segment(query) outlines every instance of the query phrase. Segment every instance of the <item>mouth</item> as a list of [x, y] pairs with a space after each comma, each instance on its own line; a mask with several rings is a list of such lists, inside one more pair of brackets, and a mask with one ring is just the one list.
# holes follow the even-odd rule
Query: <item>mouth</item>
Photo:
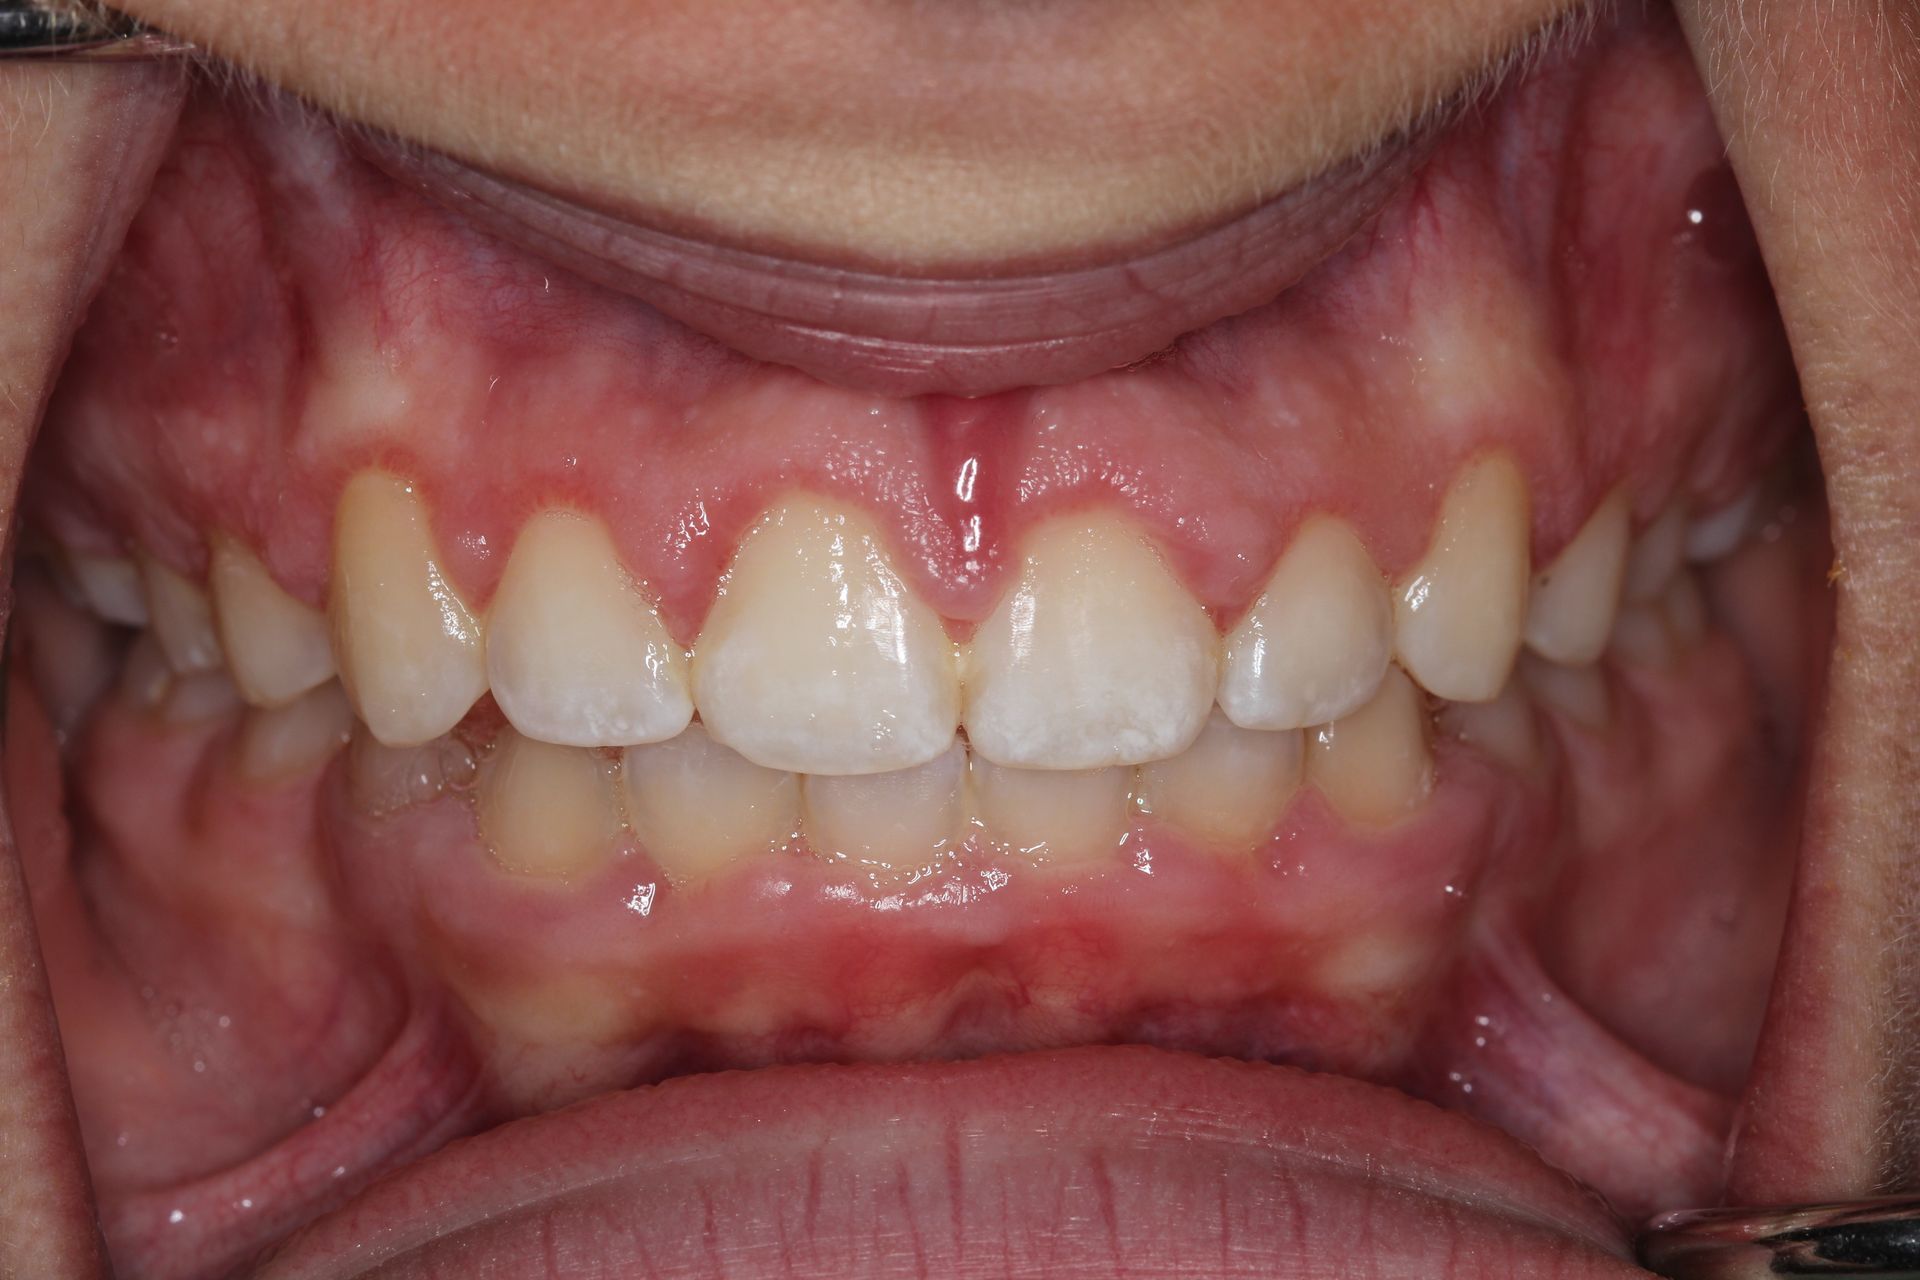
[[1219, 270], [1220, 236], [1181, 243], [1191, 295], [1086, 321], [1062, 349], [1058, 297], [993, 327], [991, 294], [878, 283], [919, 310], [822, 304], [848, 273], [739, 257], [710, 274], [613, 259], [601, 216], [363, 138], [287, 98], [198, 79], [61, 372], [21, 490], [4, 775], [103, 1231], [120, 1275], [166, 1277], [693, 1271], [1329, 1274], [1328, 1257], [1385, 1274], [1632, 1275], [1632, 1225], [1658, 1209], [1715, 1203], [1775, 984], [1833, 622], [1826, 506], [1792, 354], [1707, 98], [1671, 12], [1627, 6], [1541, 45], [1524, 69], [1360, 176], [1336, 170], [1266, 276]]

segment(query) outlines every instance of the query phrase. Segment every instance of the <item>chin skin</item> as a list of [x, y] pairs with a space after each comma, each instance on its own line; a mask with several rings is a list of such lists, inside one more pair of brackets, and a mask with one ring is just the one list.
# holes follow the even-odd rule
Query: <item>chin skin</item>
[[[1732, 0], [1680, 0], [1680, 12], [1709, 84], [1786, 319], [1826, 473], [1836, 559], [1837, 631], [1796, 894], [1766, 1036], [1745, 1098], [1729, 1194], [1734, 1202], [1791, 1202], [1860, 1195], [1911, 1181], [1920, 1171], [1920, 1083], [1916, 1082], [1914, 954], [1920, 773], [1909, 743], [1920, 718], [1920, 678], [1913, 639], [1920, 627], [1920, 476], [1904, 434], [1920, 396], [1920, 338], [1911, 300], [1920, 297], [1920, 243], [1911, 200], [1920, 187], [1920, 104], [1912, 96], [1920, 53], [1868, 0], [1815, 0], [1819, 22]], [[0, 67], [0, 390], [0, 517], [11, 523], [22, 459], [71, 334], [157, 158], [179, 96], [172, 73], [149, 67]], [[17, 859], [9, 836], [0, 846], [0, 1179], [0, 1271], [20, 1275], [87, 1276], [105, 1272], [76, 1127]]]

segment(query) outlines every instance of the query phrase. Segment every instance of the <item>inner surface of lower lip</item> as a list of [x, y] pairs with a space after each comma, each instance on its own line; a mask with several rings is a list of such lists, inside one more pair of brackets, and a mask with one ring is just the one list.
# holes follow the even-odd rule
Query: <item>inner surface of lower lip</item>
[[1799, 419], [1791, 365], [1706, 106], [1670, 18], [1632, 13], [1544, 65], [1442, 139], [1430, 161], [1349, 246], [1272, 302], [1187, 336], [1151, 360], [1067, 385], [974, 398], [862, 396], [741, 356], [493, 239], [378, 172], [293, 106], [200, 93], [71, 361], [32, 470], [5, 764], [109, 1237], [132, 1274], [215, 1274], [450, 1137], [675, 1075], [778, 1063], [939, 1059], [1087, 1044], [1139, 1043], [1288, 1064], [1390, 1084], [1498, 1124], [1629, 1211], [1713, 1198], [1727, 1122], [1758, 1029], [1792, 866], [1802, 730], [1824, 651], [1821, 513], [1789, 436]]

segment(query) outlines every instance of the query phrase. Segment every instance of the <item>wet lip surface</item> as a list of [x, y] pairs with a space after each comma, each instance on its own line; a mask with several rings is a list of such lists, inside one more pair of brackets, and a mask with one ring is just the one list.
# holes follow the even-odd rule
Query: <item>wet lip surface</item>
[[1066, 383], [1147, 358], [1183, 335], [1271, 300], [1353, 236], [1430, 153], [1443, 128], [1439, 117], [1231, 219], [1166, 244], [1106, 252], [1089, 260], [1006, 264], [995, 272], [901, 273], [782, 257], [650, 227], [396, 141], [361, 134], [358, 146], [372, 162], [493, 230], [600, 284], [628, 294], [736, 351], [842, 386], [900, 396], [935, 393], [974, 397], [1021, 387]]
[[1144, 1049], [1109, 1046], [943, 1064], [780, 1068], [689, 1077], [593, 1100], [460, 1142], [382, 1182], [283, 1245], [256, 1274], [262, 1277], [501, 1275], [680, 1273], [685, 1268], [785, 1275], [1239, 1273], [1279, 1276], [1363, 1273], [1583, 1277], [1645, 1275], [1630, 1263], [1623, 1227], [1590, 1195], [1497, 1131], [1395, 1092], [1342, 1077]]

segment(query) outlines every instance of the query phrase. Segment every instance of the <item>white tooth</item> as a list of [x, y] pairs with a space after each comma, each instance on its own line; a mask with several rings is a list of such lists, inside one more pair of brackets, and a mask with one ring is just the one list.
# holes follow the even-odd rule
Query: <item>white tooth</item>
[[939, 853], [964, 838], [967, 750], [957, 739], [949, 750], [926, 764], [885, 773], [850, 776], [807, 776], [802, 781], [806, 835], [810, 847], [819, 855], [885, 871], [914, 870], [929, 865]]
[[172, 668], [180, 674], [211, 671], [223, 666], [223, 658], [208, 599], [201, 587], [150, 556], [141, 556], [139, 562], [153, 630]]
[[338, 683], [332, 680], [281, 706], [251, 709], [243, 720], [236, 748], [236, 769], [244, 778], [261, 783], [279, 782], [309, 774], [327, 762], [352, 739], [353, 711]]
[[599, 521], [568, 511], [544, 511], [521, 529], [487, 617], [487, 659], [490, 688], [503, 713], [522, 734], [552, 743], [577, 746], [623, 746], [664, 740], [684, 730], [693, 713], [684, 655], [623, 568], [606, 529]]
[[1694, 520], [1688, 525], [1684, 539], [1684, 552], [1687, 560], [1696, 563], [1710, 562], [1725, 557], [1741, 544], [1753, 522], [1762, 494], [1760, 485], [1756, 483], [1721, 509]]
[[1628, 603], [1639, 603], [1654, 599], [1664, 590], [1682, 562], [1686, 529], [1686, 513], [1683, 505], [1676, 500], [1637, 538], [1629, 556], [1622, 597]]
[[568, 878], [597, 869], [615, 852], [619, 824], [611, 762], [590, 749], [555, 745], [525, 737], [510, 729], [503, 729], [481, 771], [477, 793], [477, 820], [482, 840], [505, 870], [521, 875]]
[[160, 706], [161, 718], [171, 724], [183, 725], [222, 718], [243, 707], [243, 700], [229, 676], [222, 670], [189, 673], [178, 676], [171, 684]]
[[285, 705], [334, 678], [334, 663], [325, 615], [288, 594], [250, 550], [235, 540], [223, 537], [213, 540], [209, 572], [214, 611], [234, 679], [251, 704], [271, 707]]
[[347, 758], [347, 775], [351, 796], [362, 811], [379, 818], [414, 806], [427, 804], [449, 793], [465, 791], [471, 787], [480, 767], [471, 749], [459, 739], [448, 734], [418, 745], [395, 747], [382, 744], [362, 724], [355, 727]]
[[107, 621], [126, 626], [143, 627], [149, 623], [149, 617], [138, 566], [130, 558], [98, 555], [68, 551], [65, 558], [72, 577], [92, 610]]
[[1165, 758], [1187, 747], [1203, 726], [1217, 687], [1217, 634], [1211, 621], [1138, 532], [1112, 517], [1054, 521], [1029, 537], [1018, 581], [973, 638], [965, 662], [967, 733], [975, 754], [997, 763], [1055, 769], [1082, 769]]
[[1530, 769], [1539, 760], [1539, 736], [1534, 713], [1523, 692], [1520, 680], [1511, 680], [1497, 699], [1484, 703], [1448, 703], [1440, 711], [1439, 719], [1442, 728], [1464, 742], [1477, 747], [1493, 758], [1518, 770]]
[[1631, 507], [1623, 492], [1610, 493], [1550, 566], [1534, 576], [1525, 632], [1527, 644], [1535, 653], [1565, 666], [1595, 662], [1604, 651], [1619, 602], [1630, 534]]
[[1216, 710], [1192, 745], [1177, 756], [1142, 766], [1137, 788], [1142, 810], [1227, 853], [1251, 850], [1273, 833], [1302, 776], [1302, 736], [1298, 730], [1265, 731], [1240, 728]]
[[1524, 663], [1521, 669], [1522, 678], [1532, 696], [1549, 709], [1586, 728], [1597, 729], [1606, 727], [1610, 716], [1610, 697], [1604, 674], [1597, 665], [1570, 667], [1537, 660]]
[[1670, 632], [1678, 646], [1683, 649], [1690, 649], [1704, 637], [1708, 626], [1706, 603], [1694, 574], [1685, 569], [1675, 575], [1661, 601]]
[[623, 755], [628, 819], [638, 840], [671, 883], [683, 884], [703, 878], [738, 860], [780, 849], [793, 839], [800, 822], [800, 786], [795, 774], [764, 768], [713, 741], [698, 722], [667, 742], [630, 748]]
[[1469, 465], [1456, 476], [1444, 499], [1427, 552], [1396, 588], [1396, 649], [1403, 668], [1431, 693], [1460, 702], [1495, 698], [1508, 679], [1520, 644], [1530, 568], [1528, 498], [1521, 472], [1506, 454], [1494, 454]]
[[1432, 787], [1432, 763], [1427, 740], [1428, 718], [1420, 691], [1397, 668], [1390, 669], [1375, 698], [1358, 712], [1307, 734], [1306, 777], [1340, 816], [1353, 823], [1372, 826], [1387, 825], [1418, 809]]
[[1226, 639], [1218, 703], [1234, 723], [1248, 729], [1293, 729], [1331, 721], [1365, 704], [1377, 688], [1389, 662], [1393, 643], [1393, 607], [1385, 582], [1350, 526], [1336, 518], [1314, 517], [1302, 526], [1276, 567], [1262, 595]]
[[175, 676], [152, 631], [143, 631], [134, 640], [128, 650], [117, 684], [119, 696], [140, 710], [151, 710], [158, 707], [166, 696]]
[[971, 783], [978, 814], [987, 838], [1010, 852], [1042, 864], [1077, 864], [1113, 856], [1129, 826], [1128, 802], [1135, 770], [1126, 766], [1078, 770], [1050, 770], [1000, 766], [976, 755], [972, 761]]
[[356, 474], [343, 489], [336, 511], [330, 609], [340, 676], [360, 718], [380, 741], [393, 747], [426, 743], [455, 727], [487, 687], [482, 626], [443, 572], [426, 509], [411, 485], [390, 474], [375, 471]]
[[774, 509], [742, 543], [694, 650], [693, 685], [701, 719], [715, 739], [768, 768], [820, 774], [877, 773], [927, 762], [948, 749], [958, 722], [959, 694], [950, 642], [937, 615], [914, 595], [894, 570], [870, 519], [844, 508], [801, 498]]

